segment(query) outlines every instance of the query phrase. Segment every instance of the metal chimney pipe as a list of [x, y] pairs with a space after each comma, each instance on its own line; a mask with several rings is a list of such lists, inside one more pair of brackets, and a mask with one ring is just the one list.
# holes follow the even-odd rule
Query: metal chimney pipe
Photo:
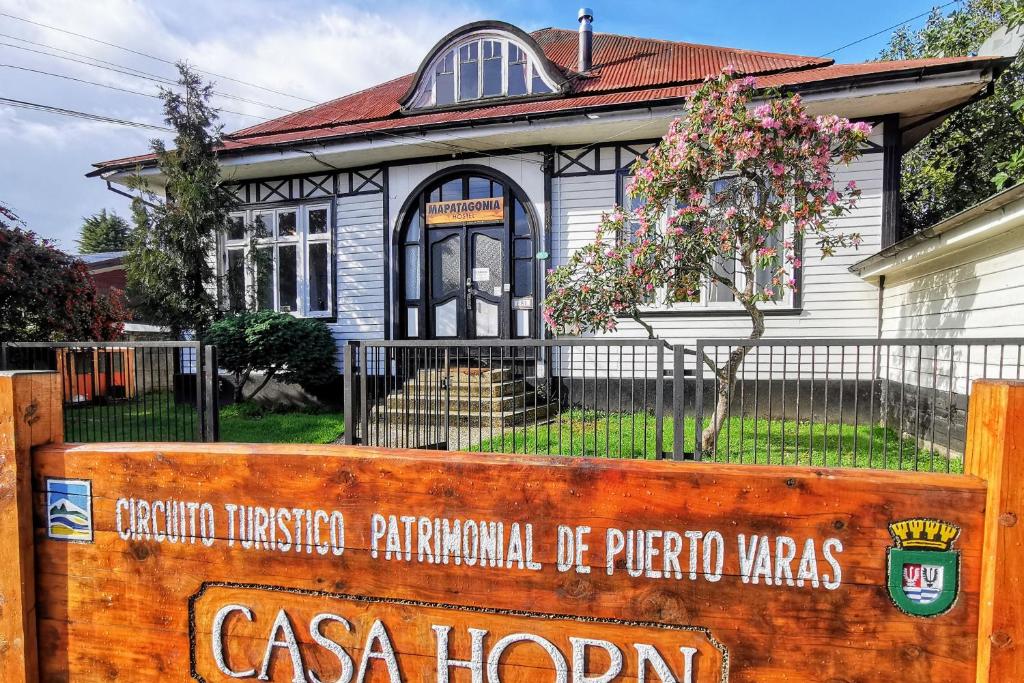
[[585, 7], [579, 10], [578, 15], [579, 26], [578, 53], [578, 71], [583, 72], [588, 72], [592, 67], [592, 48], [593, 34], [592, 30], [593, 10]]

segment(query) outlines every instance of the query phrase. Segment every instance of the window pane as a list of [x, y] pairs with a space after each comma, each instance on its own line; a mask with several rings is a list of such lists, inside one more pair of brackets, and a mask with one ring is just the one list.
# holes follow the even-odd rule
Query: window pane
[[278, 213], [278, 237], [290, 237], [296, 234], [296, 211], [287, 211]]
[[478, 55], [479, 43], [473, 42], [459, 48], [459, 100], [470, 100], [480, 97], [479, 90]]
[[492, 194], [491, 183], [489, 179], [481, 177], [469, 177], [468, 199], [488, 198], [493, 196]]
[[516, 297], [530, 296], [533, 291], [533, 260], [516, 259], [514, 263], [514, 272], [513, 295]]
[[521, 337], [530, 337], [530, 325], [531, 311], [517, 309], [515, 312], [516, 336]]
[[278, 276], [279, 310], [283, 312], [298, 311], [297, 288], [297, 246], [291, 245], [289, 246], [279, 246], [278, 251]]
[[[472, 258], [472, 273], [473, 285], [476, 290], [492, 295], [496, 288], [500, 291], [502, 285], [504, 281], [504, 253], [502, 240], [482, 234], [474, 235]], [[483, 275], [485, 270], [488, 276], [478, 280], [477, 275]]]
[[227, 239], [230, 241], [234, 241], [243, 240], [245, 237], [245, 223], [244, 216], [240, 215], [233, 215], [228, 218]]
[[260, 238], [273, 236], [275, 222], [273, 212], [262, 212], [255, 214], [254, 220], [254, 232], [256, 237]]
[[420, 253], [418, 245], [405, 246], [404, 263], [403, 267], [404, 269], [405, 296], [407, 300], [415, 300], [420, 298]]
[[257, 281], [256, 285], [257, 289], [258, 308], [261, 310], [274, 310], [273, 273], [273, 249], [269, 247], [258, 249], [257, 264], [256, 262]]
[[526, 235], [531, 235], [530, 225], [527, 213], [525, 207], [519, 200], [515, 200], [513, 210], [514, 234], [521, 236]]
[[494, 337], [498, 336], [499, 309], [498, 305], [479, 298], [474, 299], [475, 331], [477, 337]]
[[539, 75], [536, 69], [532, 69], [533, 75], [531, 87], [531, 93], [535, 94], [542, 93], [549, 93], [551, 90]]
[[441, 201], [452, 201], [466, 199], [463, 195], [463, 183], [461, 178], [456, 178], [443, 184], [441, 188]]
[[309, 223], [309, 234], [326, 234], [328, 230], [327, 223], [328, 225], [327, 216], [328, 212], [326, 208], [314, 209], [308, 212]]
[[[726, 285], [716, 281], [710, 281], [709, 286], [708, 302], [732, 302], [734, 299], [732, 292]], [[720, 258], [715, 260], [712, 264], [714, 272], [721, 274], [731, 280], [734, 280], [735, 274], [735, 263]]]
[[308, 251], [309, 257], [308, 261], [309, 275], [309, 312], [326, 312], [330, 309], [329, 294], [329, 271], [328, 244], [324, 242], [318, 242], [310, 245]]
[[483, 96], [492, 96], [502, 94], [502, 75], [501, 71], [502, 61], [502, 43], [498, 41], [484, 41], [483, 45], [484, 49], [483, 76]]
[[412, 213], [408, 222], [406, 234], [404, 240], [407, 243], [415, 243], [419, 241], [420, 237], [420, 216], [418, 210], [417, 212]]
[[624, 208], [626, 208], [631, 218], [628, 223], [629, 235], [624, 237], [632, 238], [639, 226], [639, 222], [633, 219], [644, 205], [644, 201], [640, 197], [630, 196], [628, 191], [628, 187], [632, 180], [633, 176], [621, 176], [621, 187], [620, 191]]
[[526, 56], [524, 51], [516, 45], [509, 44], [509, 50], [507, 74], [508, 85], [507, 86], [507, 94], [510, 96], [523, 95], [527, 94], [526, 69]]
[[244, 249], [232, 249], [227, 252], [227, 279], [228, 301], [229, 310], [237, 312], [245, 309], [245, 286]]
[[[762, 291], [767, 287], [772, 287], [773, 295], [767, 299], [774, 301], [782, 301], [782, 287], [772, 285], [772, 281], [775, 276], [781, 262], [781, 254], [777, 254], [773, 257], [771, 265], [761, 268], [757, 268], [755, 281], [758, 289]], [[765, 247], [778, 249], [779, 243], [778, 235], [773, 233], [766, 238]]]
[[436, 337], [452, 337], [456, 336], [458, 331], [457, 318], [457, 300], [453, 299], [444, 304], [436, 305], [434, 313], [435, 319], [435, 328], [434, 332]]
[[407, 308], [406, 315], [407, 315], [406, 334], [407, 338], [414, 338], [418, 336], [418, 307], [412, 306]]
[[461, 239], [459, 235], [454, 235], [432, 246], [432, 261], [431, 265], [432, 279], [431, 293], [433, 297], [438, 298], [448, 295], [456, 291], [460, 285], [461, 276], [460, 251]]
[[515, 240], [514, 245], [514, 258], [533, 258], [532, 239], [524, 239], [520, 238]]
[[440, 61], [435, 72], [435, 81], [436, 85], [435, 94], [435, 104], [440, 105], [450, 104], [455, 101], [454, 80], [454, 52], [450, 52]]

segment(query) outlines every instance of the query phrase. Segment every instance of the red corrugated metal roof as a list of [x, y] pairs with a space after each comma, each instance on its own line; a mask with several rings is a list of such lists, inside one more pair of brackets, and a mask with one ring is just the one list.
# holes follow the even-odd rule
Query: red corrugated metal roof
[[[566, 96], [549, 99], [499, 103], [467, 109], [401, 114], [399, 101], [411, 85], [412, 74], [225, 136], [224, 151], [369, 133], [499, 119], [520, 116], [676, 100], [685, 96], [703, 79], [730, 64], [740, 71], [757, 77], [757, 87], [805, 86], [809, 83], [960, 65], [965, 67], [993, 62], [993, 58], [963, 57], [837, 65], [831, 59], [760, 52], [598, 33], [594, 34], [594, 68], [586, 77], [574, 73], [577, 45], [577, 32], [548, 28], [532, 33], [545, 55], [571, 78], [571, 90]], [[102, 169], [130, 165], [153, 158], [150, 154], [95, 164]]]

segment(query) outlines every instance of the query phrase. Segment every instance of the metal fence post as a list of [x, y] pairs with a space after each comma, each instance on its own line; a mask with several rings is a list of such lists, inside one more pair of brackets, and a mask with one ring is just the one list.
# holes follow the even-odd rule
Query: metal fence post
[[694, 459], [698, 461], [702, 460], [702, 440], [703, 416], [704, 360], [704, 344], [702, 340], [696, 340], [695, 355], [695, 394], [694, 419], [695, 425], [694, 448]]
[[369, 437], [369, 417], [368, 398], [367, 393], [368, 389], [369, 375], [367, 346], [357, 342], [359, 351], [358, 358], [358, 367], [360, 372], [359, 383], [359, 397], [358, 406], [360, 417], [360, 433], [354, 443], [366, 443]]
[[204, 440], [215, 442], [220, 440], [219, 427], [219, 376], [216, 347], [207, 345], [205, 349], [205, 355], [204, 359], [205, 373], [203, 377], [205, 388], [205, 402], [203, 408], [204, 432]]
[[0, 371], [4, 371], [8, 370], [8, 344], [5, 342], [0, 342]]
[[657, 345], [656, 364], [657, 380], [655, 390], [656, 412], [656, 457], [663, 460], [665, 456], [664, 441], [663, 437], [664, 427], [664, 357], [665, 343]]
[[[199, 435], [199, 441], [204, 442], [208, 441], [206, 432], [207, 426], [204, 417], [204, 402], [203, 379], [204, 367], [201, 343], [196, 343], [191, 347], [193, 356], [193, 367], [195, 379], [195, 389], [196, 411], [199, 417], [198, 423]], [[184, 358], [180, 363], [184, 366]], [[184, 367], [182, 367], [182, 371], [184, 375]]]
[[344, 426], [343, 443], [347, 445], [353, 445], [355, 434], [355, 402], [354, 383], [355, 379], [354, 356], [352, 344], [348, 342], [342, 347], [343, 379]]
[[683, 460], [685, 456], [684, 434], [685, 430], [685, 417], [684, 413], [685, 401], [685, 348], [681, 345], [673, 345], [673, 389], [672, 393], [673, 407], [673, 438], [672, 455], [674, 460]]

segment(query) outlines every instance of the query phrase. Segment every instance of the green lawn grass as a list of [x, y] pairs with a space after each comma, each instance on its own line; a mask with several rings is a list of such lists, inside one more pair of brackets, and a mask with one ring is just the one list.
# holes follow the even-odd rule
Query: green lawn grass
[[226, 442], [271, 443], [298, 443], [321, 444], [334, 442], [341, 436], [344, 430], [343, 414], [339, 412], [265, 412], [250, 409], [245, 406], [231, 405], [220, 409], [220, 440]]
[[[705, 461], [757, 464], [771, 464], [962, 472], [962, 460], [918, 447], [914, 440], [899, 437], [894, 431], [877, 425], [825, 425], [802, 422], [733, 417], [727, 420], [719, 436], [718, 446], [714, 455], [704, 454]], [[620, 458], [651, 459], [657, 457], [655, 417], [648, 413], [608, 414], [575, 410], [562, 413], [557, 420], [545, 425], [527, 425], [483, 441], [469, 450], [488, 452], [553, 454]], [[664, 420], [663, 451], [671, 453], [675, 426], [671, 416]], [[692, 416], [684, 422], [684, 450], [691, 452], [694, 446], [695, 424]]]
[[[198, 439], [199, 417], [193, 405], [175, 405], [171, 394], [164, 392], [153, 392], [134, 400], [113, 402], [108, 405], [65, 407], [65, 439], [70, 442], [162, 441], [193, 441]], [[331, 443], [343, 434], [343, 415], [339, 412], [270, 412], [247, 406], [229, 405], [220, 410], [221, 441], [260, 443]]]

